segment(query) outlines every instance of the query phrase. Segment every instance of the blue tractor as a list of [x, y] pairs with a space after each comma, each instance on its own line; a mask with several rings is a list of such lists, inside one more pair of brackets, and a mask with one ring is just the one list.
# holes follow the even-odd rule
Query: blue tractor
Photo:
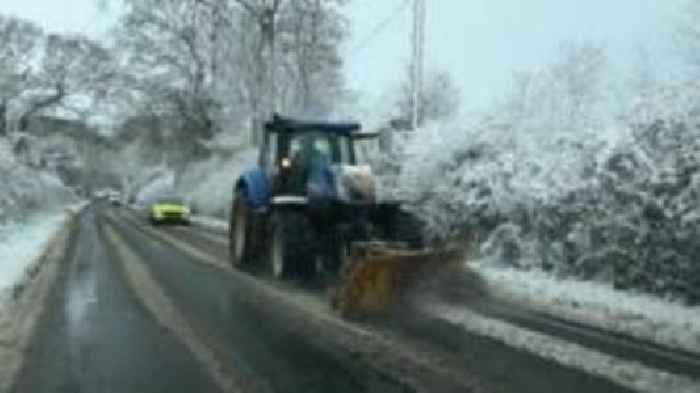
[[[337, 291], [354, 298], [353, 308], [381, 308], [392, 301], [402, 264], [420, 265], [419, 260], [425, 260], [428, 253], [423, 249], [420, 222], [403, 210], [398, 202], [376, 200], [375, 179], [369, 167], [358, 164], [356, 145], [359, 140], [378, 136], [362, 132], [358, 123], [334, 123], [297, 120], [276, 115], [264, 125], [264, 136], [256, 165], [242, 174], [235, 182], [230, 220], [230, 261], [235, 268], [263, 267], [277, 278], [293, 277], [322, 278], [324, 282], [336, 282]], [[350, 304], [346, 298], [343, 304]]]

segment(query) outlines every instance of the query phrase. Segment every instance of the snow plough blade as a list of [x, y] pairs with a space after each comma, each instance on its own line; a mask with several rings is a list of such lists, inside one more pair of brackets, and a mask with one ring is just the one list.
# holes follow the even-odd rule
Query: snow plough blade
[[353, 243], [350, 248], [347, 262], [341, 273], [341, 282], [332, 295], [332, 305], [344, 317], [362, 316], [383, 313], [396, 303], [422, 280], [434, 276], [436, 272], [451, 266], [457, 267], [464, 260], [465, 250], [453, 247], [437, 249], [411, 250], [395, 246], [390, 243], [380, 242]]

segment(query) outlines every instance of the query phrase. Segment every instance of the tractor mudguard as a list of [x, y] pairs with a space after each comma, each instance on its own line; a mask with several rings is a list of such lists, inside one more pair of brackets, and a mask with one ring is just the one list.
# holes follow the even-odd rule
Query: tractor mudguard
[[271, 194], [271, 188], [269, 182], [264, 173], [261, 169], [256, 167], [243, 173], [236, 184], [236, 188], [241, 188], [245, 189], [247, 201], [251, 209], [256, 210], [268, 207], [269, 206]]

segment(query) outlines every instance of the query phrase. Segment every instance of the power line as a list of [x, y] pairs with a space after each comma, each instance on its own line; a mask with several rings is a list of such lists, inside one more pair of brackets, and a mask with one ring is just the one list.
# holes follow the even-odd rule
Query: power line
[[356, 53], [362, 50], [377, 36], [385, 29], [390, 25], [394, 18], [404, 11], [411, 2], [411, 0], [405, 0], [393, 9], [391, 13], [380, 22], [359, 44], [352, 48], [351, 53]]

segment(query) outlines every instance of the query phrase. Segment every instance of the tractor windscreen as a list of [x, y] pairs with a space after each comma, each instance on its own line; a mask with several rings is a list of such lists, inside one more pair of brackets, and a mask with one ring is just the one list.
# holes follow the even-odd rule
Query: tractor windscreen
[[276, 183], [280, 185], [278, 189], [297, 194], [305, 195], [310, 181], [320, 184], [322, 183], [330, 185], [329, 175], [330, 167], [337, 164], [354, 165], [355, 161], [352, 140], [348, 135], [322, 130], [311, 130], [302, 132], [288, 133], [280, 140], [278, 161], [281, 171]]
[[333, 133], [318, 131], [309, 131], [311, 132], [300, 133], [292, 136], [289, 141], [288, 159], [293, 163], [299, 163], [311, 160], [318, 160], [330, 164], [353, 164], [354, 158], [350, 137]]

